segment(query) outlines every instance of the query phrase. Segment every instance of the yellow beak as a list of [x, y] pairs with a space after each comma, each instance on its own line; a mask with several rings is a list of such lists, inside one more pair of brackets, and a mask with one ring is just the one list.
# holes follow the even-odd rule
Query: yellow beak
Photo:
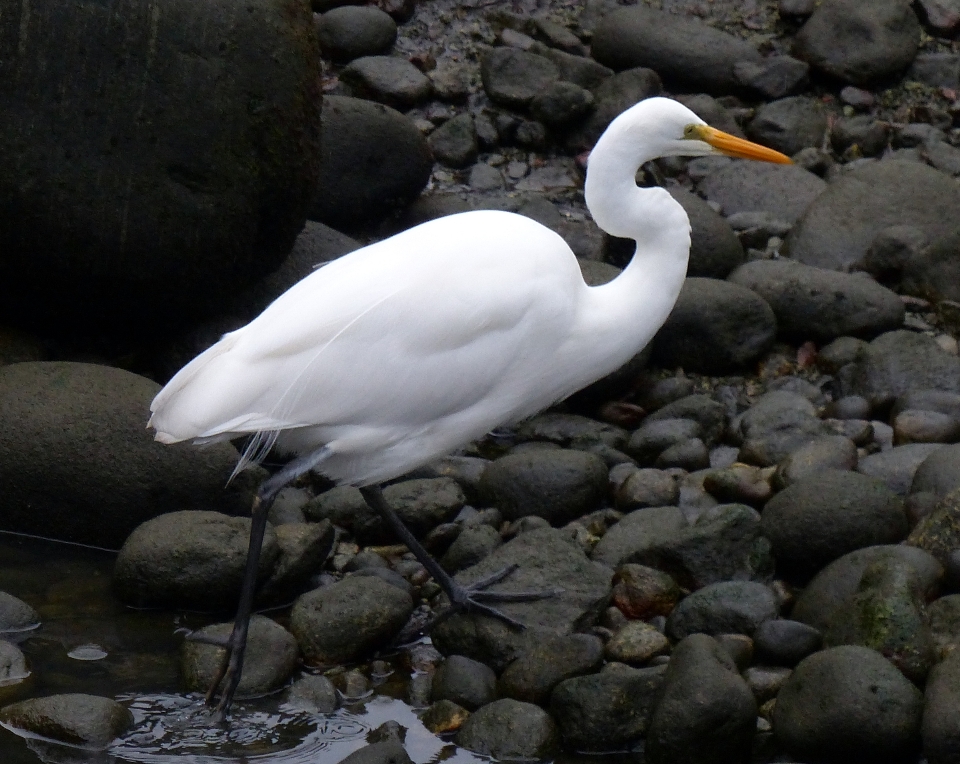
[[785, 164], [791, 164], [792, 160], [782, 153], [705, 125], [697, 125], [695, 130], [697, 138], [708, 144], [727, 156]]

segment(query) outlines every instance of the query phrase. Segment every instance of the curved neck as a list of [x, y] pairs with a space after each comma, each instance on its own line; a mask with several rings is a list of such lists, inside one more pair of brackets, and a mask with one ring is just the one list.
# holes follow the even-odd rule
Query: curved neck
[[648, 344], [671, 311], [685, 279], [690, 247], [690, 224], [683, 207], [663, 188], [638, 188], [635, 181], [636, 173], [644, 162], [654, 158], [642, 149], [642, 140], [629, 140], [608, 129], [590, 156], [585, 187], [587, 205], [597, 225], [611, 235], [636, 240], [636, 250], [632, 260], [617, 278], [604, 285], [586, 288], [581, 313], [581, 324], [586, 338], [581, 348], [609, 373], [617, 368]]

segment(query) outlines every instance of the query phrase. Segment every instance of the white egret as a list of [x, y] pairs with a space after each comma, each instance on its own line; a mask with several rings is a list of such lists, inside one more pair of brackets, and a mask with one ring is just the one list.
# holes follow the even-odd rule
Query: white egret
[[636, 240], [636, 254], [620, 276], [603, 286], [586, 287], [574, 254], [558, 234], [524, 216], [498, 211], [474, 211], [436, 219], [341, 257], [294, 285], [248, 325], [229, 334], [184, 367], [152, 401], [150, 424], [160, 442], [211, 442], [253, 435], [237, 469], [263, 458], [272, 447], [297, 457], [260, 486], [254, 505], [247, 576], [223, 668], [208, 697], [224, 684], [217, 714], [227, 711], [240, 677], [260, 547], [268, 509], [280, 488], [312, 468], [341, 484], [359, 486], [366, 500], [394, 529], [445, 590], [454, 608], [484, 613], [520, 625], [485, 602], [530, 599], [545, 593], [503, 593], [483, 591], [511, 571], [467, 588], [458, 585], [433, 560], [386, 504], [377, 485], [437, 458], [500, 426], [530, 416], [618, 368], [647, 344], [671, 312], [685, 278], [690, 244], [690, 223], [682, 207], [662, 188], [638, 188], [634, 178], [642, 164], [657, 157], [723, 155], [787, 163], [785, 155], [713, 129], [683, 105], [666, 98], [649, 98], [627, 110], [610, 124], [590, 155], [585, 186], [586, 204], [599, 227], [611, 234]]

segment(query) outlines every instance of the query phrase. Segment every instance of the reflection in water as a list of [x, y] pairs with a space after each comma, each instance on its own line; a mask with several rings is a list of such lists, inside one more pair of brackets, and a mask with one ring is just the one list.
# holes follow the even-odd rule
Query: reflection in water
[[122, 606], [111, 594], [113, 553], [0, 532], [0, 589], [24, 600], [41, 614], [41, 628], [15, 636], [32, 672], [31, 681], [12, 688], [0, 688], [0, 705], [32, 697], [79, 692], [116, 698], [133, 712], [136, 726], [106, 751], [88, 751], [46, 740], [22, 737], [0, 727], [0, 763], [5, 764], [238, 764], [257, 761], [278, 764], [334, 764], [367, 744], [367, 733], [392, 719], [406, 729], [405, 749], [416, 764], [479, 764], [484, 760], [428, 732], [408, 703], [390, 696], [410, 697], [411, 679], [430, 680], [415, 667], [417, 650], [407, 653], [408, 660], [375, 661], [371, 667], [360, 667], [378, 694], [344, 699], [345, 707], [332, 715], [320, 715], [284, 703], [284, 693], [235, 704], [229, 725], [213, 725], [200, 696], [180, 694], [177, 662], [182, 633], [214, 621], [216, 617], [163, 611], [138, 611]]

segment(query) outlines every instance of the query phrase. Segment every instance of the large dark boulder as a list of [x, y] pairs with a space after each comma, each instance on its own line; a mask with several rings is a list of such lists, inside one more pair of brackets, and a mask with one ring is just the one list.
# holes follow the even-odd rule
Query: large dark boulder
[[43, 0], [29, 3], [4, 2], [0, 18], [0, 244], [0, 309], [11, 321], [64, 333], [94, 328], [111, 332], [155, 332], [221, 306], [225, 297], [276, 267], [287, 253], [303, 225], [317, 179], [319, 147], [319, 58], [309, 5], [295, 0], [251, 0], [245, 3], [126, 0], [108, 4], [87, 0], [69, 4]]
[[248, 512], [252, 498], [249, 481], [245, 475], [223, 489], [239, 455], [228, 442], [197, 450], [188, 444], [165, 446], [155, 442], [145, 426], [150, 402], [160, 388], [155, 382], [120, 369], [88, 363], [19, 363], [0, 369], [0, 483], [4, 488], [4, 504], [0, 519], [0, 528], [116, 549], [138, 524], [163, 513], [187, 509], [219, 509], [232, 514]]

